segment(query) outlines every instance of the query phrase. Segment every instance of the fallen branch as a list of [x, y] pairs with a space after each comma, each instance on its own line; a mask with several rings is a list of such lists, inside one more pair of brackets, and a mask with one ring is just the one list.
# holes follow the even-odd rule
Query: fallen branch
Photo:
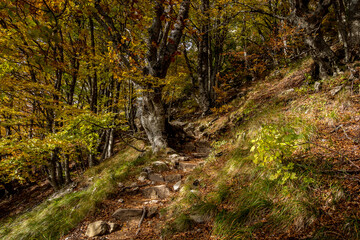
[[147, 208], [143, 207], [143, 213], [138, 225], [138, 229], [136, 233], [136, 237], [138, 235], [141, 229], [141, 225], [145, 217], [146, 213], [146, 209]]

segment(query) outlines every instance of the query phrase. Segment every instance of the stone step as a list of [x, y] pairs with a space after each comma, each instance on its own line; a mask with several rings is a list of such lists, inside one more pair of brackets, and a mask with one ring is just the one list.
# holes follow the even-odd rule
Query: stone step
[[159, 173], [169, 170], [169, 168], [167, 164], [165, 162], [161, 161], [156, 161], [152, 163], [152, 168], [154, 171]]
[[164, 182], [164, 178], [161, 174], [155, 173], [151, 173], [148, 175], [148, 179], [151, 181], [158, 182]]
[[120, 220], [125, 221], [130, 220], [135, 218], [139, 218], [141, 217], [143, 213], [143, 209], [126, 209], [120, 208], [114, 212], [112, 216], [117, 219]]
[[169, 183], [173, 182], [177, 182], [181, 180], [182, 176], [179, 174], [170, 174], [172, 175], [167, 175], [164, 177], [166, 182], [171, 182]]
[[163, 199], [167, 198], [170, 194], [170, 190], [165, 186], [167, 185], [157, 185], [159, 186], [154, 186], [146, 188], [142, 190], [142, 195], [143, 193], [144, 197], [151, 199], [155, 199], [160, 198], [158, 199]]
[[184, 162], [179, 162], [179, 169], [186, 171], [192, 170], [196, 168], [198, 164], [194, 163]]

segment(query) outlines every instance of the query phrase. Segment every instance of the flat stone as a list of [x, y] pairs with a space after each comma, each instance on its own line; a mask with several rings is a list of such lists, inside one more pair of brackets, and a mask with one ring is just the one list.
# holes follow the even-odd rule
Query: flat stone
[[163, 199], [167, 198], [170, 194], [170, 192], [166, 185], [159, 185], [157, 186], [149, 187], [142, 190], [144, 197], [151, 199], [156, 199], [158, 198]]
[[333, 88], [330, 92], [332, 96], [334, 96], [339, 92], [341, 91], [342, 87], [343, 86], [338, 86], [334, 88]]
[[155, 173], [151, 173], [151, 175], [150, 173], [148, 177], [149, 179], [150, 180], [156, 182], [163, 182], [164, 180], [163, 176], [160, 174]]
[[165, 176], [165, 181], [168, 182], [177, 182], [181, 180], [181, 175], [179, 174], [171, 174], [173, 175], [169, 175]]
[[153, 167], [154, 171], [159, 172], [163, 172], [169, 170], [169, 168], [165, 162], [160, 161], [156, 161], [152, 163], [152, 169]]
[[181, 180], [177, 182], [173, 187], [174, 191], [178, 191], [180, 189], [181, 185]]
[[110, 226], [105, 222], [100, 220], [89, 224], [87, 230], [85, 234], [89, 237], [100, 236], [108, 233], [110, 228]]
[[152, 218], [151, 217], [155, 216], [158, 210], [158, 207], [156, 206], [151, 206], [147, 208], [147, 209], [146, 217], [148, 218]]
[[195, 222], [198, 223], [203, 223], [207, 222], [209, 218], [208, 217], [204, 215], [200, 215], [196, 214], [197, 215], [190, 215], [189, 218]]
[[111, 233], [116, 231], [120, 229], [120, 225], [116, 223], [114, 223], [108, 222], [109, 228], [109, 233]]
[[187, 170], [192, 170], [196, 168], [197, 166], [197, 164], [195, 163], [191, 163], [179, 162], [179, 168], [186, 171]]
[[126, 221], [135, 218], [140, 218], [142, 215], [143, 210], [141, 209], [119, 209], [115, 211], [112, 216], [117, 219], [119, 220]]

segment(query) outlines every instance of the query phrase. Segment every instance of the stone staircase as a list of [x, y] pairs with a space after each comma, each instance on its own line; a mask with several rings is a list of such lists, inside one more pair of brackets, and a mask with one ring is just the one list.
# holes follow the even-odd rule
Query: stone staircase
[[[111, 216], [110, 222], [106, 223], [93, 222], [88, 225], [86, 231], [81, 234], [81, 239], [160, 239], [161, 237], [158, 226], [161, 215], [161, 210], [169, 204], [171, 200], [181, 188], [186, 175], [187, 175], [197, 167], [204, 164], [203, 158], [207, 156], [208, 152], [191, 154], [190, 156], [181, 155], [174, 153], [168, 155], [160, 161], [154, 161], [151, 165], [144, 168], [138, 177], [137, 181], [128, 186], [118, 183], [121, 190], [129, 193], [126, 200], [122, 199], [118, 199], [118, 208]], [[130, 202], [132, 207], [126, 206]]]

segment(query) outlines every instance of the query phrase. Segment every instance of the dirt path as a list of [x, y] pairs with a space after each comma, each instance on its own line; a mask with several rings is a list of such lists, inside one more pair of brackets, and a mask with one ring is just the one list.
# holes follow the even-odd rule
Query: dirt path
[[[143, 169], [143, 172], [129, 185], [125, 186], [119, 182], [119, 188], [116, 194], [101, 203], [97, 208], [96, 212], [87, 218], [81, 223], [70, 233], [62, 238], [63, 240], [88, 239], [107, 239], [111, 240], [120, 239], [161, 239], [161, 226], [165, 224], [164, 209], [169, 206], [178, 194], [187, 176], [198, 166], [204, 163], [204, 159], [209, 154], [210, 150], [206, 143], [195, 143], [195, 151], [180, 154], [172, 153], [159, 159]], [[120, 228], [112, 233], [96, 237], [86, 237], [86, 231], [89, 224], [100, 220], [118, 224]], [[209, 239], [208, 232], [196, 227], [191, 232], [186, 234], [194, 235], [196, 237], [174, 236], [170, 237], [173, 239]], [[144, 213], [144, 217], [139, 228], [140, 220]], [[135, 216], [129, 218], [129, 214], [135, 213]]]

